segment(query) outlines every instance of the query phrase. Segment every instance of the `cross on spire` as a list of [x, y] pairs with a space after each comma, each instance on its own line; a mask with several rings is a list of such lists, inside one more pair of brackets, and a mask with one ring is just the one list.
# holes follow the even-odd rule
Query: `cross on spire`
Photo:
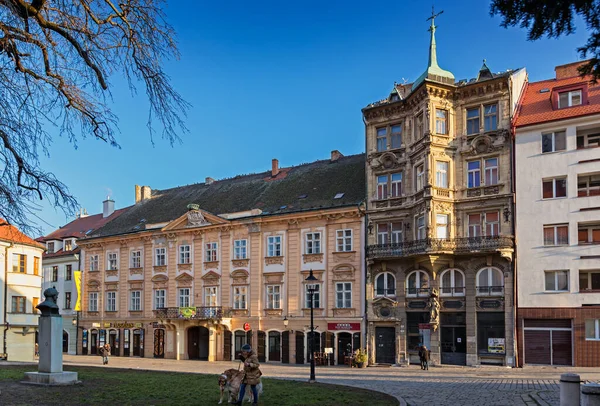
[[436, 14], [434, 10], [434, 6], [432, 6], [432, 13], [430, 17], [425, 20], [427, 21], [431, 20], [431, 24], [428, 30], [433, 33], [435, 33], [435, 29], [436, 27], [434, 23], [435, 18], [442, 14], [444, 12], [443, 10], [439, 12]]

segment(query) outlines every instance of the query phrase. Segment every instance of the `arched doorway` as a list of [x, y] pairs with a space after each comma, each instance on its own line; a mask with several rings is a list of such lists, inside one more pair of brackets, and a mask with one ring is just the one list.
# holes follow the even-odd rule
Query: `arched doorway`
[[190, 327], [187, 332], [188, 346], [188, 359], [193, 360], [208, 360], [209, 350], [209, 332], [208, 328], [200, 326]]
[[281, 336], [280, 332], [276, 331], [272, 331], [268, 333], [268, 351], [269, 361], [281, 361]]
[[228, 330], [224, 330], [223, 333], [223, 360], [231, 361], [229, 360], [233, 359], [231, 357], [232, 337], [232, 332]]
[[306, 347], [307, 351], [306, 354], [306, 360], [310, 362], [310, 356], [311, 346], [315, 345], [312, 349], [314, 353], [320, 353], [321, 351], [321, 335], [320, 333], [315, 331], [314, 334], [314, 343], [311, 339], [312, 335], [311, 331], [306, 334], [307, 338]]
[[99, 334], [98, 330], [94, 329], [93, 328], [90, 332], [90, 355], [96, 355], [98, 354], [97, 349], [98, 351], [98, 342]]
[[109, 331], [109, 339], [108, 341], [110, 345], [111, 351], [111, 355], [115, 356], [119, 356], [119, 331], [114, 329]]
[[68, 353], [69, 341], [69, 337], [68, 333], [64, 330], [63, 329], [62, 338], [62, 352], [64, 353]]
[[154, 358], [164, 358], [164, 348], [165, 330], [163, 329], [155, 329], [154, 332], [154, 350], [153, 352]]
[[342, 332], [337, 334], [338, 337], [337, 342], [337, 353], [338, 365], [343, 365], [345, 361], [345, 356], [351, 356], [353, 351], [352, 340], [352, 334], [350, 333]]

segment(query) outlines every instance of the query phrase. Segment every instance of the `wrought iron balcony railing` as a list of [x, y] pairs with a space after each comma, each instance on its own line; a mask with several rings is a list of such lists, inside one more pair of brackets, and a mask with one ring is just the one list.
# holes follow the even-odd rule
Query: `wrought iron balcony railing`
[[513, 238], [508, 236], [483, 236], [479, 237], [448, 238], [446, 239], [432, 238], [396, 243], [369, 245], [367, 249], [367, 257], [372, 258], [400, 257], [440, 252], [465, 253], [480, 252], [492, 252], [501, 249], [513, 248]]
[[162, 319], [187, 319], [198, 320], [217, 319], [221, 319], [224, 317], [231, 317], [232, 312], [230, 308], [226, 308], [219, 306], [204, 306], [200, 307], [175, 307], [161, 308], [154, 310], [154, 317]]
[[406, 294], [407, 296], [416, 297], [429, 297], [431, 294], [431, 289], [429, 288], [412, 288], [408, 287], [410, 288], [406, 288]]
[[476, 288], [478, 297], [479, 296], [499, 296], [503, 295], [504, 291], [504, 287], [502, 286], [477, 286]]
[[460, 297], [465, 296], [465, 287], [451, 287], [443, 286], [441, 287], [440, 288], [440, 294], [443, 296], [458, 296]]

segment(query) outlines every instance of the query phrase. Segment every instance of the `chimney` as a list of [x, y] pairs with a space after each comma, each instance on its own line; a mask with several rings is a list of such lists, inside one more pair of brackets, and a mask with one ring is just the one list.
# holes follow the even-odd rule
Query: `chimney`
[[115, 209], [114, 204], [115, 204], [114, 200], [111, 199], [108, 195], [107, 198], [103, 203], [103, 218], [104, 218], [108, 217], [114, 213]]
[[272, 177], [276, 177], [279, 173], [279, 165], [278, 159], [272, 159]]
[[205, 180], [205, 184], [207, 185], [211, 185], [215, 181], [214, 179], [210, 177], [206, 177]]
[[339, 160], [339, 158], [343, 157], [344, 155], [340, 152], [337, 150], [333, 150], [332, 149], [331, 154], [330, 162], [335, 162]]
[[87, 212], [85, 208], [80, 208], [80, 210], [78, 214], [77, 213], [77, 218], [84, 218], [88, 216]]
[[577, 61], [579, 62], [568, 63], [570, 64], [560, 65], [555, 67], [555, 76], [557, 80], [562, 79], [570, 78], [574, 77], [579, 76], [578, 68], [583, 65], [590, 61]]
[[150, 187], [148, 186], [142, 186], [141, 189], [141, 202], [142, 202], [151, 198], [151, 193], [152, 191]]
[[141, 186], [140, 188], [140, 186], [136, 184], [135, 187], [135, 202], [136, 204], [140, 202], [142, 198]]

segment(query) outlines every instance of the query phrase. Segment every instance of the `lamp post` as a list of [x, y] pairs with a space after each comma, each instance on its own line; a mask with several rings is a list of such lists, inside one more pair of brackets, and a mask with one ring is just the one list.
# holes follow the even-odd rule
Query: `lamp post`
[[318, 280], [314, 276], [311, 268], [309, 275], [305, 280], [308, 284], [307, 287], [310, 297], [310, 327], [311, 331], [310, 350], [310, 374], [309, 383], [313, 383], [316, 382], [315, 372], [314, 345], [314, 298], [315, 288], [314, 283]]
[[289, 324], [289, 321], [286, 315], [283, 320], [284, 327], [286, 328], [286, 331]]

